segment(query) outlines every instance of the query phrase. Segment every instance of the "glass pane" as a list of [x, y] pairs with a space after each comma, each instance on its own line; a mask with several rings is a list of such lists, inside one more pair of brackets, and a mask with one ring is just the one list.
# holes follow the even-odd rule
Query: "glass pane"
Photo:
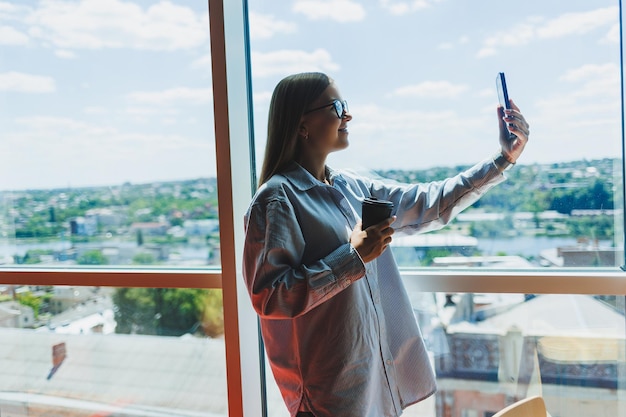
[[[411, 283], [407, 283], [415, 318], [420, 326], [437, 378], [438, 390], [436, 394], [406, 409], [403, 416], [438, 417], [489, 416], [517, 400], [536, 395], [543, 396], [550, 416], [584, 417], [588, 416], [605, 417], [623, 416], [626, 398], [626, 298], [622, 296], [564, 294], [508, 294], [424, 293], [411, 289]], [[288, 416], [271, 373], [267, 371], [269, 415]]]
[[221, 290], [83, 287], [45, 287], [0, 285], [0, 409], [3, 416], [68, 416], [77, 417], [100, 416], [228, 416]]
[[410, 292], [416, 318], [420, 324], [428, 349], [431, 354], [438, 381], [438, 391], [434, 397], [407, 410], [407, 415], [424, 415], [454, 417], [466, 415], [489, 416], [517, 400], [536, 395], [543, 396], [550, 416], [622, 416], [625, 404], [626, 340], [625, 296], [502, 294], [439, 294]]
[[331, 154], [327, 163], [334, 168], [348, 168], [400, 181], [425, 182], [445, 179], [492, 155], [498, 150], [496, 74], [506, 72], [509, 94], [531, 124], [531, 140], [515, 167], [505, 173], [509, 180], [495, 187], [446, 227], [437, 232], [407, 236], [395, 235], [392, 249], [402, 266], [494, 266], [508, 268], [576, 267], [613, 267], [624, 264], [623, 248], [619, 17], [617, 0], [548, 2], [536, 0], [526, 1], [513, 11], [505, 2], [490, 0], [482, 3], [478, 14], [474, 4], [445, 1], [334, 2], [319, 8], [311, 2], [294, 2], [290, 8], [276, 2], [250, 0], [251, 49], [258, 165], [263, 160], [269, 99], [277, 82], [290, 73], [321, 70], [334, 78], [351, 111], [350, 148]]
[[[482, 2], [479, 13], [475, 4], [449, 1], [364, 1], [292, 2], [290, 6], [259, 0], [249, 0], [257, 173], [263, 160], [270, 97], [278, 81], [291, 73], [320, 70], [334, 78], [354, 117], [349, 123], [351, 147], [329, 156], [328, 165], [402, 181], [423, 182], [445, 179], [498, 151], [495, 77], [501, 70], [507, 74], [509, 93], [531, 124], [530, 144], [515, 166], [505, 173], [507, 181], [494, 188], [442, 230], [422, 235], [394, 235], [393, 253], [400, 266], [451, 267], [550, 268], [612, 267], [623, 265], [623, 196], [620, 85], [619, 4], [616, 0], [546, 2], [529, 0], [512, 10], [509, 4], [490, 0]], [[623, 416], [625, 408], [625, 297], [594, 295], [448, 294], [411, 293], [416, 318], [422, 327], [438, 378], [439, 393], [405, 411], [407, 416], [490, 416], [515, 400], [536, 394], [544, 395], [551, 416]], [[267, 365], [268, 416], [288, 416]]]
[[91, 265], [184, 266], [219, 264], [217, 198], [207, 2], [199, 1], [64, 1], [42, 2], [14, 0], [0, 3], [0, 119], [4, 148], [0, 174], [0, 256], [4, 264], [51, 266]]

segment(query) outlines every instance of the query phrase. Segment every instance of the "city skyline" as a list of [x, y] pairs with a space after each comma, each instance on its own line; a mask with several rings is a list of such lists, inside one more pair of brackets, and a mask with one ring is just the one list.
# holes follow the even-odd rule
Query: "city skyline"
[[[531, 141], [519, 163], [545, 163], [621, 156], [621, 122], [618, 5], [616, 1], [546, 3], [533, 0], [516, 6], [514, 13], [504, 2], [488, 1], [477, 11], [469, 4], [452, 0], [389, 1], [311, 0], [268, 2], [249, 0], [257, 162], [261, 162], [267, 111], [272, 89], [283, 76], [300, 71], [324, 71], [333, 77], [351, 108], [350, 149], [331, 155], [331, 166], [361, 169], [415, 169], [473, 163], [497, 151], [497, 131], [495, 77], [498, 71], [506, 71], [510, 93], [531, 124]], [[215, 172], [207, 2], [93, 0], [49, 1], [0, 1], [0, 117], [4, 141], [0, 190], [94, 186], [127, 182], [138, 183], [214, 176]]]

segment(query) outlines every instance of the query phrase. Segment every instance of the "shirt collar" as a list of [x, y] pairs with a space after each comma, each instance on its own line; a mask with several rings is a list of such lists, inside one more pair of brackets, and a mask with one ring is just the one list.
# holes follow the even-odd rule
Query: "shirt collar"
[[[295, 187], [301, 191], [305, 191], [313, 188], [324, 184], [318, 180], [298, 163], [293, 161], [281, 174]], [[325, 166], [326, 174], [332, 184], [336, 180], [341, 178], [339, 174], [328, 166]]]

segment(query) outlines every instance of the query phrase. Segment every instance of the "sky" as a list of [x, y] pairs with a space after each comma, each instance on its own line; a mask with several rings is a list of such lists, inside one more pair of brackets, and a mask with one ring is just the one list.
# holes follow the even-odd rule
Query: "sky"
[[[519, 2], [448, 0], [249, 0], [255, 144], [260, 165], [265, 142], [266, 120], [271, 92], [281, 78], [300, 71], [324, 71], [335, 81], [354, 118], [349, 124], [350, 148], [329, 156], [329, 166], [361, 169], [411, 169], [470, 164], [494, 154], [498, 150], [495, 77], [499, 71], [505, 71], [510, 95], [531, 125], [531, 137], [519, 164], [547, 163], [621, 156], [621, 135], [619, 13], [617, 0], [572, 0]], [[0, 190], [113, 185], [215, 176], [208, 10], [206, 0], [151, 1], [101, 0], [0, 1]]]

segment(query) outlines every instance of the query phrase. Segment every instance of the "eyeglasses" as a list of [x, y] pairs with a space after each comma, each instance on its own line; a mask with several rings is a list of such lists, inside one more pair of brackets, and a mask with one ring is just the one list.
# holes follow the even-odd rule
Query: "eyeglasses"
[[342, 119], [348, 111], [348, 105], [346, 100], [341, 101], [335, 98], [331, 103], [312, 109], [305, 111], [304, 114], [306, 114], [326, 108], [334, 105], [334, 109], [338, 118]]

